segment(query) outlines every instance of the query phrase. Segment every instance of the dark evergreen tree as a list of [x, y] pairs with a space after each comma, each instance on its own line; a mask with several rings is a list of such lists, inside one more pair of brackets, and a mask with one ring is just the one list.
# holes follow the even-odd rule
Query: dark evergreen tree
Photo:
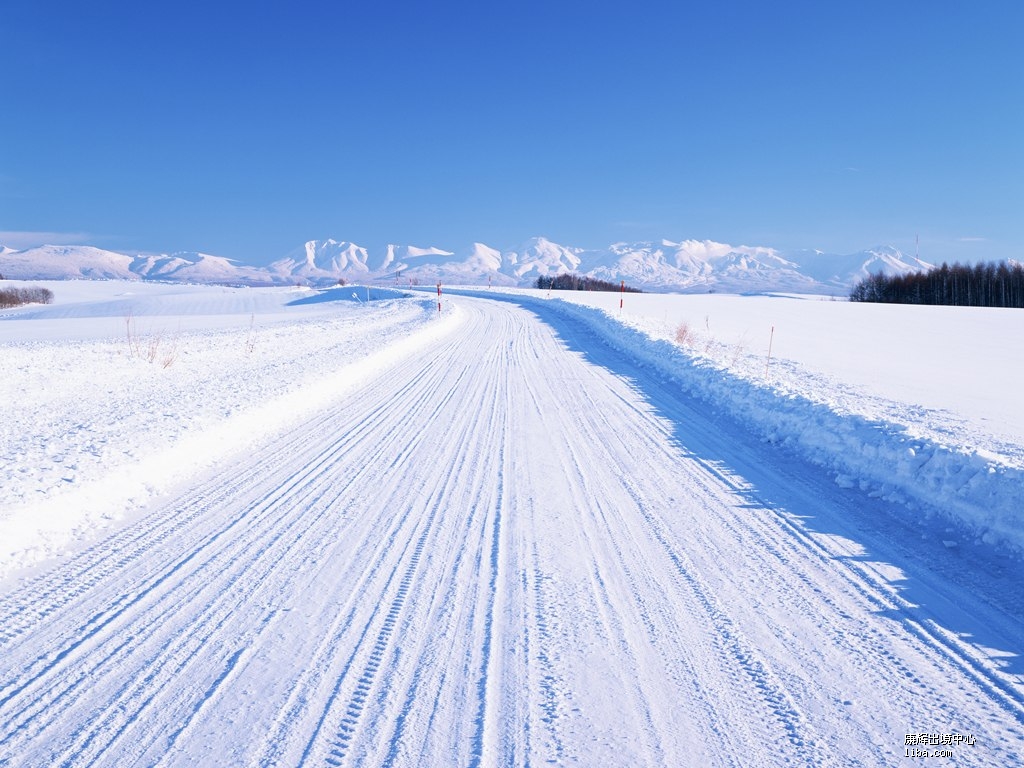
[[[541, 289], [599, 291], [618, 291], [623, 290], [622, 285], [586, 276], [581, 276], [574, 273], [560, 273], [554, 276], [538, 276], [534, 286]], [[634, 293], [639, 293], [643, 290], [626, 285], [624, 291]]]
[[971, 265], [955, 263], [951, 266], [945, 263], [927, 272], [917, 272], [894, 276], [886, 276], [879, 272], [868, 276], [855, 285], [850, 294], [851, 301], [937, 305], [1024, 308], [1024, 265], [1014, 262], [990, 263]]

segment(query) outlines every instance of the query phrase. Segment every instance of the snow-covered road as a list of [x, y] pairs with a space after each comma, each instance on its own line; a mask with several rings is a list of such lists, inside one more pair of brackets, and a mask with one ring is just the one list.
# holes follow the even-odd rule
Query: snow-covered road
[[[689, 399], [654, 371], [597, 342], [572, 315], [534, 305], [459, 297], [459, 327], [410, 350], [372, 382], [212, 471], [110, 537], [0, 595], [0, 766], [240, 765], [578, 766], [894, 765], [911, 750], [948, 751], [940, 765], [1014, 765], [1024, 754], [1024, 596], [1020, 572], [993, 559], [963, 567], [955, 550], [915, 539], [887, 514], [886, 502], [837, 486], [832, 477], [751, 436], [724, 414]], [[947, 745], [908, 746], [909, 735], [948, 736]]]

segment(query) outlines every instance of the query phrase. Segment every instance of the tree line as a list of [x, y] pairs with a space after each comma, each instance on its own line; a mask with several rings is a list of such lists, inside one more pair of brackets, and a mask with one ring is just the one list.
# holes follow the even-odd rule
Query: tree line
[[[554, 276], [538, 276], [534, 287], [541, 289], [568, 290], [595, 291], [618, 291], [623, 290], [622, 285], [586, 276], [581, 276], [574, 273], [561, 273]], [[626, 285], [624, 291], [634, 293], [641, 293], [642, 290]]]
[[52, 304], [53, 296], [52, 291], [46, 288], [38, 287], [30, 287], [26, 288], [0, 288], [0, 309], [10, 308], [31, 303]]
[[1024, 264], [1008, 262], [988, 262], [972, 266], [956, 263], [951, 266], [945, 263], [928, 271], [889, 276], [879, 273], [870, 275], [856, 284], [849, 295], [852, 301], [908, 304], [1024, 308]]

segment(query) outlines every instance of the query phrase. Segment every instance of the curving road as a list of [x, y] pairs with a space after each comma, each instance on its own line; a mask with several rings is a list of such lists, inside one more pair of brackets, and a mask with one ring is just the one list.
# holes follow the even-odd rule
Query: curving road
[[542, 302], [529, 306], [459, 296], [455, 302], [464, 319], [456, 332], [411, 354], [372, 384], [251, 454], [229, 463], [112, 537], [0, 596], [0, 765], [21, 766], [537, 766], [895, 765], [907, 759], [907, 735], [924, 732], [971, 738], [927, 750], [948, 750], [940, 765], [1014, 765], [1024, 759], [1024, 615], [1020, 570], [995, 563], [964, 564], [955, 552], [926, 550], [907, 540], [882, 503], [848, 491], [688, 399], [657, 375], [594, 341], [586, 328]]

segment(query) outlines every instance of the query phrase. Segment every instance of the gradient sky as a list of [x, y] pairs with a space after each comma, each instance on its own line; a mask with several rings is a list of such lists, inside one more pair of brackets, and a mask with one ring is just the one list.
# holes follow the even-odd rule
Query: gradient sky
[[597, 248], [618, 241], [695, 239], [847, 253], [884, 243], [914, 253], [916, 234], [926, 260], [1024, 259], [1024, 4], [1018, 0], [895, 0], [856, 2], [533, 2], [191, 2], [1, 0], [0, 19], [0, 243], [19, 248], [44, 242], [86, 243], [116, 250], [198, 250], [262, 265], [311, 239], [332, 237], [374, 247], [390, 242], [461, 249], [476, 240], [504, 250], [538, 234], [567, 245]]

